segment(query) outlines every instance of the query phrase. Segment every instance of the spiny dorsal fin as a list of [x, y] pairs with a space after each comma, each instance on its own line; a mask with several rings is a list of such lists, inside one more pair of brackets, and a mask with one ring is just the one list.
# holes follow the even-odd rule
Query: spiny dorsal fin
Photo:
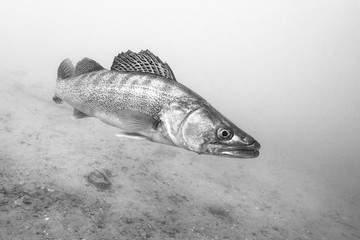
[[74, 74], [75, 70], [73, 65], [71, 61], [67, 58], [68, 59], [63, 60], [59, 66], [58, 71], [58, 79], [64, 79], [69, 78], [74, 76]]
[[75, 70], [75, 76], [78, 76], [87, 73], [95, 71], [99, 71], [104, 69], [100, 64], [93, 60], [88, 58], [83, 58], [82, 60], [77, 63]]
[[137, 53], [131, 52], [129, 49], [126, 53], [122, 52], [115, 57], [112, 65], [111, 70], [122, 72], [140, 72], [153, 74], [157, 75], [176, 81], [175, 77], [169, 65], [163, 62], [156, 56], [148, 50]]

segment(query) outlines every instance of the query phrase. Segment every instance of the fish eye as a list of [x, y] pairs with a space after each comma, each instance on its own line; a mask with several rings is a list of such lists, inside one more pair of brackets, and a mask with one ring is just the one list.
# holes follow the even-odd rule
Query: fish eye
[[224, 140], [232, 138], [233, 134], [231, 130], [226, 128], [219, 128], [217, 132], [217, 134], [220, 139], [224, 139]]

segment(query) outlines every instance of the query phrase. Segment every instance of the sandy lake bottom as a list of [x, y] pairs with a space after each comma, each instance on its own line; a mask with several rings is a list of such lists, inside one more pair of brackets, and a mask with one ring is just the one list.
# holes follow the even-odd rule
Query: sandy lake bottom
[[314, 239], [319, 240], [360, 239], [360, 226], [359, 201], [348, 201], [335, 194], [324, 185], [292, 169], [283, 168], [266, 160], [266, 151], [259, 159], [232, 159], [203, 156], [172, 147], [143, 141], [115, 137], [116, 129], [92, 118], [71, 120], [72, 108], [65, 104], [58, 106], [52, 100], [52, 91], [43, 88], [42, 83], [25, 84], [16, 76], [1, 75], [0, 104], [0, 240], [41, 239], [82, 239], [86, 240], [117, 239], [233, 239], [240, 240], [261, 239], [286, 240]]

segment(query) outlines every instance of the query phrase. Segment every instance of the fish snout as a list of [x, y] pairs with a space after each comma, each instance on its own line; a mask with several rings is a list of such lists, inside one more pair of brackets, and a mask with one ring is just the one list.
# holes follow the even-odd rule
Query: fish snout
[[247, 135], [243, 137], [241, 137], [241, 140], [242, 144], [246, 146], [247, 148], [260, 149], [261, 145], [252, 137], [248, 135]]
[[258, 142], [254, 139], [250, 137], [248, 140], [247, 144], [243, 147], [242, 151], [247, 152], [252, 156], [250, 157], [258, 157], [260, 153], [259, 151], [261, 147], [260, 143]]
[[248, 147], [256, 150], [259, 150], [261, 147], [260, 143], [255, 140], [252, 141], [252, 142], [248, 144]]

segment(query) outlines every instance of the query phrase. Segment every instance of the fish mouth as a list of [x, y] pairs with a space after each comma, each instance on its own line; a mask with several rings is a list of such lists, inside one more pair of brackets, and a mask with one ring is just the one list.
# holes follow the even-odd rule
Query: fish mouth
[[208, 150], [210, 150], [213, 154], [226, 157], [237, 158], [255, 158], [259, 156], [259, 150], [261, 146], [260, 145], [256, 140], [252, 144], [248, 145], [224, 145], [226, 146], [219, 144], [211, 144], [208, 146]]

